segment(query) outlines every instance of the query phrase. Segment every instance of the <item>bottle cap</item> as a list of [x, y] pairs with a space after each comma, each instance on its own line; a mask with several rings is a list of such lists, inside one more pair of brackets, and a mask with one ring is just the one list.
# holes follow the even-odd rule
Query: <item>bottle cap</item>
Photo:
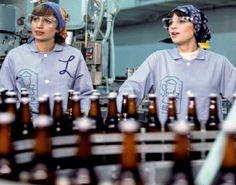
[[110, 92], [108, 96], [108, 98], [116, 98], [117, 97], [117, 93], [115, 92]]
[[3, 113], [0, 113], [0, 124], [9, 124], [14, 121], [15, 117], [12, 113], [5, 112], [1, 112]]
[[152, 93], [149, 93], [148, 96], [148, 98], [156, 98], [156, 95]]
[[52, 120], [50, 116], [44, 115], [40, 115], [36, 117], [34, 121], [34, 126], [41, 128], [44, 127], [48, 127], [52, 124]]
[[23, 97], [22, 99], [21, 97], [21, 101], [24, 105], [25, 104], [29, 103], [30, 99], [27, 97]]
[[138, 97], [134, 94], [131, 94], [130, 93], [129, 98], [135, 98]]
[[75, 129], [80, 131], [85, 132], [91, 129], [92, 127], [93, 121], [91, 119], [84, 117], [82, 118], [77, 118], [77, 119], [73, 121], [73, 124]]
[[61, 98], [62, 94], [59, 92], [55, 92], [54, 95], [54, 97], [60, 96]]
[[6, 98], [5, 103], [7, 104], [16, 103], [16, 99], [14, 98]]
[[174, 125], [173, 130], [178, 134], [188, 134], [190, 131], [190, 123], [188, 121], [182, 120], [178, 120], [180, 121], [176, 121]]
[[136, 132], [138, 129], [140, 124], [134, 119], [129, 119], [122, 121], [120, 124], [120, 128], [122, 132]]

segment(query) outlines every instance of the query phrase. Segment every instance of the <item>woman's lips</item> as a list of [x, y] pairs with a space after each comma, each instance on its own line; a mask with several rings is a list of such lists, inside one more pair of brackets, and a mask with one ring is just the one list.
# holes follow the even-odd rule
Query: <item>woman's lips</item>
[[35, 34], [41, 36], [39, 35], [43, 35], [45, 33], [41, 31], [35, 31]]

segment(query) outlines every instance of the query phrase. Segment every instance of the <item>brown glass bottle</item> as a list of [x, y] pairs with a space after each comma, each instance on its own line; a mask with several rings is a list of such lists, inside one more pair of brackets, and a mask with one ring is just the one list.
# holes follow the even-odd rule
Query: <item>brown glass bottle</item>
[[72, 116], [73, 120], [74, 120], [83, 116], [81, 109], [81, 104], [79, 95], [74, 94], [72, 98]]
[[[198, 119], [196, 107], [196, 98], [193, 94], [189, 94], [188, 101], [188, 105], [187, 120], [190, 125], [190, 129], [194, 131], [200, 131], [201, 129], [201, 125]], [[201, 152], [199, 151], [192, 151], [191, 153], [190, 151], [190, 156], [191, 160], [194, 160], [201, 159]], [[199, 143], [202, 141], [199, 139], [191, 139], [191, 143]]]
[[[156, 99], [156, 95], [154, 94], [148, 94], [148, 108], [147, 121], [145, 124], [144, 129], [145, 127], [145, 132], [160, 132], [162, 131], [162, 127], [158, 117], [157, 104]], [[149, 153], [147, 150], [145, 157], [146, 155], [146, 161], [160, 161], [162, 158], [162, 154], [160, 153]], [[160, 144], [163, 142], [161, 141], [147, 141], [146, 144]]]
[[220, 167], [219, 170], [214, 179], [212, 185], [224, 185], [228, 184], [232, 185], [236, 184], [236, 152], [235, 139], [236, 129], [235, 122], [230, 121], [226, 121], [225, 123], [224, 121], [223, 129], [226, 134], [226, 137], [224, 146], [223, 159]]
[[190, 124], [191, 131], [192, 130], [201, 130], [201, 125], [198, 119], [197, 111], [196, 106], [196, 98], [192, 93], [190, 96], [189, 94], [188, 101], [188, 105], [187, 120]]
[[14, 116], [13, 114], [4, 112], [6, 113], [0, 113], [0, 170], [0, 179], [4, 179], [17, 181], [18, 179], [18, 168], [15, 160], [14, 155], [11, 137], [10, 137], [9, 133], [11, 128], [10, 129], [10, 125], [14, 120]]
[[116, 100], [117, 94], [113, 92], [114, 93], [109, 93], [108, 98], [108, 105], [107, 116], [105, 120], [105, 129], [106, 133], [116, 133], [120, 132], [120, 130], [118, 126], [118, 116]]
[[128, 101], [128, 105], [127, 114], [127, 118], [129, 119], [133, 118], [132, 119], [138, 120], [137, 104], [136, 103], [136, 95], [132, 94], [130, 96], [129, 94]]
[[18, 133], [16, 133], [18, 136], [18, 138], [16, 138], [20, 140], [25, 139], [33, 139], [34, 137], [34, 128], [33, 123], [31, 117], [30, 109], [29, 104], [29, 98], [25, 97], [23, 97], [20, 102], [19, 117], [19, 128]]
[[3, 102], [1, 98], [1, 95], [0, 97], [0, 112], [3, 112]]
[[47, 100], [45, 97], [39, 97], [38, 102], [39, 103], [38, 110], [38, 114], [41, 115], [48, 115], [49, 117], [50, 113], [48, 109], [48, 105]]
[[57, 96], [54, 98], [53, 115], [53, 121], [51, 127], [51, 136], [62, 136], [67, 134], [66, 132], [66, 128], [65, 124], [66, 124], [64, 119], [63, 112], [62, 97]]
[[16, 140], [17, 138], [17, 134], [19, 130], [19, 124], [18, 126], [19, 117], [17, 113], [16, 104], [16, 99], [14, 98], [6, 98], [5, 101], [6, 108], [6, 112], [10, 113], [14, 116], [14, 120], [12, 121], [10, 133], [13, 140]]
[[7, 89], [5, 88], [1, 88], [0, 91], [0, 95], [3, 102], [5, 101]]
[[55, 172], [54, 174], [55, 168], [54, 161], [52, 157], [52, 153], [50, 136], [49, 131], [51, 120], [49, 116], [45, 115], [40, 115], [36, 118], [35, 122], [36, 126], [35, 135], [34, 156], [32, 161], [32, 165], [30, 169], [29, 176], [29, 183], [43, 185], [54, 185], [55, 183]]
[[123, 121], [127, 119], [128, 107], [128, 93], [123, 93], [122, 96], [122, 101], [121, 110], [120, 117], [120, 121]]
[[164, 130], [167, 131], [172, 131], [172, 126], [173, 128], [174, 124], [177, 120], [176, 104], [176, 100], [175, 96], [171, 95], [168, 98], [168, 106], [167, 115], [167, 119], [164, 125]]
[[81, 110], [81, 105], [80, 98], [78, 94], [74, 94], [72, 98], [72, 115], [71, 117], [67, 117], [66, 120], [68, 129], [67, 127], [67, 129], [69, 134], [73, 134], [77, 131], [75, 131], [73, 122], [77, 119], [82, 117], [83, 115], [83, 114]]
[[70, 118], [72, 115], [72, 99], [74, 91], [73, 89], [69, 89], [68, 91], [67, 100], [67, 107], [65, 113], [66, 117]]
[[80, 118], [76, 120], [76, 122], [78, 130], [79, 139], [78, 144], [76, 158], [74, 164], [75, 165], [75, 169], [72, 175], [71, 181], [71, 185], [98, 185], [98, 179], [96, 174], [94, 170], [94, 166], [93, 159], [91, 151], [91, 143], [90, 139], [91, 129], [92, 124], [90, 119], [84, 118]]
[[121, 122], [121, 127], [123, 135], [124, 135], [122, 145], [121, 163], [121, 167], [119, 175], [116, 183], [114, 184], [122, 185], [127, 183], [128, 182], [133, 185], [144, 185], [144, 183], [139, 171], [138, 162], [138, 156], [136, 146], [135, 134], [139, 128], [138, 129], [138, 124], [133, 118], [132, 120], [128, 119], [128, 120]]
[[1, 88], [0, 91], [0, 98], [2, 101], [0, 112], [4, 112], [6, 109], [6, 107], [5, 102], [7, 89], [3, 88]]
[[189, 134], [190, 129], [189, 127], [189, 123], [184, 121], [179, 121], [174, 125], [173, 129], [176, 134], [174, 151], [173, 152], [173, 164], [172, 169], [167, 179], [168, 179], [166, 185], [184, 184], [189, 185], [194, 185], [194, 181], [193, 176], [192, 169], [189, 152], [190, 147]]
[[157, 104], [156, 98], [155, 94], [149, 94], [148, 97], [149, 98], [148, 105], [148, 109], [147, 122], [145, 126], [146, 128], [146, 132], [160, 132], [162, 128], [161, 124], [158, 117]]
[[46, 114], [49, 116], [51, 116], [51, 112], [50, 103], [50, 98], [48, 94], [43, 94], [43, 96], [41, 96], [45, 99], [46, 103], [45, 101], [46, 107]]
[[209, 97], [210, 101], [209, 106], [209, 112], [208, 119], [205, 125], [206, 130], [219, 130], [220, 122], [218, 111], [217, 100], [217, 95], [215, 94], [210, 94]]
[[98, 96], [96, 96], [92, 95], [90, 98], [91, 102], [89, 111], [88, 116], [90, 118], [95, 121], [94, 122], [94, 123], [92, 131], [95, 133], [103, 133], [105, 131], [103, 117], [102, 118], [100, 107], [99, 100]]

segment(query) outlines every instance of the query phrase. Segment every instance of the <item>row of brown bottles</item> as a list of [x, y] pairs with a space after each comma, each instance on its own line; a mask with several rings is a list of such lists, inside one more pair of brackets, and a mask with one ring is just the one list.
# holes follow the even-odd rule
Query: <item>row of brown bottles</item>
[[[144, 128], [145, 126], [147, 132], [156, 131], [161, 131], [161, 125], [158, 116], [156, 96], [153, 94], [149, 94], [148, 97], [148, 111], [147, 120], [145, 124], [144, 122]], [[129, 95], [125, 92], [123, 95], [121, 111], [120, 118], [122, 120], [128, 118], [133, 118], [138, 120], [137, 111], [136, 99], [135, 95]], [[209, 97], [210, 101], [209, 106], [209, 114], [208, 119], [206, 122], [205, 129], [208, 130], [219, 130], [220, 119], [219, 119], [217, 103], [217, 95], [215, 94], [210, 94]], [[197, 111], [196, 106], [196, 97], [192, 94], [190, 94], [188, 100], [188, 106], [187, 110], [188, 110], [186, 117], [186, 120], [190, 122], [191, 126], [191, 130], [201, 130], [201, 125], [199, 120], [198, 119]], [[171, 95], [168, 98], [168, 105], [167, 118], [164, 124], [164, 131], [171, 131], [174, 124], [178, 119], [177, 114], [176, 105], [176, 101], [175, 96]], [[128, 102], [131, 101], [131, 103]]]
[[[51, 120], [49, 116], [45, 115], [39, 115], [35, 120], [35, 132], [33, 152], [33, 157], [30, 165], [23, 167], [23, 172], [29, 174], [23, 179], [25, 183], [29, 183], [43, 185], [55, 185], [57, 177], [54, 158], [52, 156], [52, 145], [50, 137], [50, 128]], [[70, 185], [96, 185], [100, 182], [94, 170], [93, 158], [92, 157], [90, 136], [92, 132], [92, 123], [90, 119], [84, 118], [80, 118], [75, 121], [78, 129], [78, 143], [76, 151], [76, 159], [74, 162], [74, 170], [71, 174], [70, 179]], [[138, 128], [137, 123], [133, 120], [127, 120], [122, 125], [122, 129], [124, 133], [123, 150], [121, 157], [121, 169], [119, 177], [114, 181], [119, 185], [131, 180], [133, 184], [142, 185], [143, 181], [139, 173], [137, 155], [135, 144], [135, 132]], [[16, 180], [14, 181], [23, 180], [19, 176], [20, 172], [15, 170], [19, 169], [15, 161], [11, 138], [9, 133], [10, 125], [14, 118], [11, 113], [0, 113], [0, 179]]]
[[[36, 184], [55, 184], [55, 180], [56, 176], [55, 171], [55, 165], [51, 154], [52, 150], [50, 135], [50, 127], [51, 119], [46, 115], [40, 115], [35, 122], [35, 135], [34, 156], [31, 164], [28, 170], [29, 174], [27, 181], [28, 182]], [[87, 118], [80, 118], [75, 121], [77, 124], [79, 140], [76, 156], [77, 162], [71, 177], [71, 185], [88, 184], [98, 184], [98, 179], [94, 170], [94, 167], [91, 150], [90, 135], [92, 131], [91, 127], [92, 123]], [[138, 129], [138, 122], [133, 119], [129, 119], [120, 123], [120, 126], [124, 135], [122, 145], [121, 166], [119, 175], [114, 183], [118, 184], [122, 184], [126, 182], [131, 182], [140, 185], [145, 184], [139, 172], [136, 146], [135, 134]], [[174, 125], [173, 130], [176, 134], [175, 145], [173, 156], [174, 161], [172, 171], [169, 180], [166, 184], [174, 184], [184, 182], [184, 184], [194, 184], [193, 179], [191, 165], [189, 155], [189, 151], [191, 147], [188, 135], [190, 130], [189, 125], [185, 122], [178, 122]], [[14, 154], [9, 129], [14, 117], [12, 113], [0, 113], [0, 169], [5, 169], [7, 164], [7, 171], [0, 170], [0, 178], [14, 180], [18, 180], [17, 169], [15, 160], [12, 154]], [[218, 178], [223, 174], [224, 177], [228, 176], [227, 174], [235, 173], [235, 166], [236, 162], [235, 155], [235, 125], [233, 130], [226, 131], [227, 135], [224, 156], [221, 169]]]
[[[94, 93], [90, 98], [91, 102], [90, 108], [88, 113], [88, 117], [94, 120], [94, 132], [99, 133], [104, 133], [119, 132], [119, 127], [118, 122], [124, 120], [128, 118], [132, 118], [138, 120], [137, 106], [136, 101], [136, 96], [131, 94], [130, 96], [126, 93], [123, 94], [122, 105], [121, 113], [119, 115], [117, 111], [116, 98], [116, 93], [110, 93], [114, 95], [108, 95], [108, 106], [106, 119], [102, 117], [101, 109], [99, 101], [99, 97], [98, 93]], [[158, 113], [157, 106], [154, 107], [153, 105], [157, 104], [156, 98], [154, 94], [149, 94], [148, 113], [147, 118], [143, 126], [145, 127], [147, 132], [154, 131], [160, 131], [161, 125], [158, 117]], [[218, 114], [217, 99], [217, 95], [211, 93], [210, 98], [209, 109], [209, 114], [208, 119], [205, 125], [205, 130], [218, 130], [219, 128], [220, 120]], [[70, 89], [68, 92], [67, 108], [63, 114], [63, 122], [67, 122], [66, 124], [73, 128], [73, 120], [77, 117], [83, 116], [83, 114], [80, 110], [77, 116], [73, 115], [73, 109], [78, 110], [81, 107], [77, 108], [80, 102], [75, 105], [73, 105], [73, 96], [77, 95], [79, 98], [79, 93]], [[201, 125], [197, 115], [196, 104], [196, 99], [194, 95], [190, 95], [188, 103], [188, 110], [186, 118], [191, 124], [193, 130], [201, 130]], [[168, 103], [168, 109], [167, 118], [163, 130], [166, 131], [171, 131], [171, 128], [178, 119], [176, 111], [176, 101], [174, 96], [169, 96]], [[43, 99], [46, 99], [46, 101], [42, 100], [42, 98], [39, 98], [39, 115], [44, 114], [51, 115], [49, 97], [45, 95]], [[27, 91], [22, 89], [22, 97], [27, 96]], [[15, 96], [12, 92], [8, 93], [8, 97], [13, 97]], [[56, 95], [56, 92], [54, 97], [62, 95]], [[55, 100], [53, 105], [57, 104]], [[114, 122], [110, 123], [107, 122]], [[113, 98], [110, 97], [113, 96]]]
[[[220, 126], [220, 121], [218, 112], [217, 99], [217, 95], [215, 94], [210, 94], [209, 97], [210, 102], [209, 104], [209, 108], [208, 119], [205, 124], [205, 129], [208, 130], [219, 130]], [[190, 94], [188, 100], [188, 104], [186, 120], [190, 122], [191, 126], [191, 130], [201, 130], [201, 125], [199, 120], [198, 119], [197, 111], [196, 106], [196, 97], [192, 94]], [[178, 120], [177, 116], [176, 107], [176, 101], [175, 97], [171, 95], [168, 99], [168, 106], [167, 119], [164, 125], [164, 130], [167, 131], [171, 131], [174, 123]]]

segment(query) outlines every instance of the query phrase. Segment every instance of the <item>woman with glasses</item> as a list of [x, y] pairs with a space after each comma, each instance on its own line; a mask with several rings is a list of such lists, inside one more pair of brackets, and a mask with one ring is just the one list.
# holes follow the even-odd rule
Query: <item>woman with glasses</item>
[[[177, 115], [178, 119], [185, 119], [187, 112], [188, 95], [193, 93], [196, 97], [198, 116], [201, 122], [207, 120], [208, 115], [209, 95], [212, 93], [218, 94], [220, 100], [220, 93], [229, 100], [232, 101], [232, 97], [236, 89], [236, 70], [231, 63], [227, 60], [225, 56], [200, 48], [198, 43], [208, 42], [211, 37], [207, 23], [208, 21], [204, 13], [192, 5], [185, 5], [183, 6], [178, 6], [169, 12], [168, 17], [163, 19], [164, 28], [166, 29], [169, 35], [169, 38], [163, 40], [163, 42], [172, 43], [176, 46], [172, 49], [167, 49], [154, 52], [144, 61], [135, 73], [123, 83], [119, 90], [119, 95], [117, 99], [118, 107], [121, 108], [121, 100], [123, 92], [137, 95], [138, 104], [150, 92], [156, 93], [157, 98], [157, 102], [159, 110], [159, 115], [162, 125], [167, 120], [168, 96], [173, 95], [176, 97], [176, 101]], [[221, 104], [219, 101], [219, 112], [222, 119], [222, 109]]]
[[31, 26], [32, 36], [27, 43], [13, 49], [9, 52], [4, 61], [0, 73], [0, 88], [4, 87], [9, 90], [13, 90], [17, 92], [18, 98], [20, 98], [20, 89], [25, 88], [28, 90], [30, 99], [30, 106], [33, 114], [38, 112], [38, 98], [47, 93], [51, 98], [54, 93], [60, 92], [64, 98], [64, 109], [66, 106], [67, 93], [70, 88], [80, 92], [82, 100], [81, 102], [83, 111], [87, 113], [89, 106], [89, 101], [88, 97], [92, 91], [93, 88], [91, 78], [85, 62], [80, 50], [67, 45], [65, 45], [66, 33], [66, 23], [68, 20], [68, 15], [65, 10], [55, 3], [51, 2], [45, 2], [35, 7], [28, 19], [29, 19]]

